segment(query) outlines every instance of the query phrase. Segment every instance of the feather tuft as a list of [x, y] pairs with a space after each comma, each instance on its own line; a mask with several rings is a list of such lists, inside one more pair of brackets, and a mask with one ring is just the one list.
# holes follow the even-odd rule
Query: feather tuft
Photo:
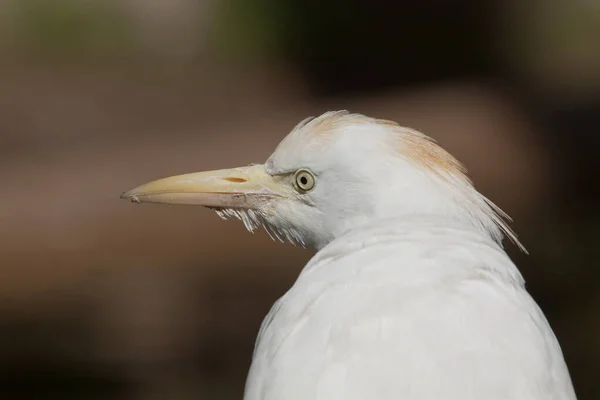
[[300, 246], [306, 249], [306, 244], [301, 235], [297, 230], [290, 227], [286, 228], [280, 227], [273, 223], [269, 222], [268, 218], [261, 212], [256, 210], [237, 208], [226, 208], [208, 207], [217, 213], [221, 219], [226, 220], [234, 218], [240, 220], [248, 231], [252, 233], [257, 229], [262, 227], [267, 233], [272, 240], [285, 243], [286, 241], [296, 246]]

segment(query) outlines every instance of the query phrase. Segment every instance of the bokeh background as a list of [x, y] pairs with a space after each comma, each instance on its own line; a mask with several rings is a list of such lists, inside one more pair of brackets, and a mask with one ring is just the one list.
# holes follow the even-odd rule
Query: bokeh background
[[259, 323], [272, 304], [288, 288], [312, 253], [272, 242], [263, 232], [250, 236], [238, 222], [223, 222], [210, 211], [195, 207], [134, 206], [117, 198], [122, 191], [160, 176], [262, 162], [300, 119], [332, 109], [345, 109], [392, 120], [428, 133], [466, 164], [478, 188], [515, 218], [514, 227], [532, 255], [526, 257], [509, 244], [508, 251], [522, 269], [531, 293], [541, 305], [560, 339], [580, 400], [600, 399], [600, 354], [600, 222], [598, 181], [600, 126], [600, 2], [590, 0], [116, 0], [0, 0], [0, 398], [5, 399], [240, 399]]

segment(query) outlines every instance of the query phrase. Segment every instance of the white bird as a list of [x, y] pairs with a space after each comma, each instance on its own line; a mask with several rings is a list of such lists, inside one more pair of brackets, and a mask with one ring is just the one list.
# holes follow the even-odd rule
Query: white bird
[[265, 164], [231, 169], [188, 174], [157, 180], [128, 191], [121, 196], [136, 202], [148, 202], [203, 205], [215, 209], [223, 218], [238, 217], [250, 231], [261, 226], [275, 238], [318, 250], [288, 292], [275, 303], [260, 328], [243, 398], [251, 400], [576, 400], [570, 376], [557, 340], [541, 310], [527, 292], [521, 274], [500, 245], [504, 234], [524, 250], [504, 220], [507, 216], [474, 188], [459, 162], [425, 135], [393, 123], [339, 110], [301, 121], [278, 146]]

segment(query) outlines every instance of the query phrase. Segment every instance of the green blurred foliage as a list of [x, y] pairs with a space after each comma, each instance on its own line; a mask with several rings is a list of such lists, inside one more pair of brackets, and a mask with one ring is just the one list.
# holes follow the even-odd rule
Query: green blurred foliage
[[117, 3], [111, 0], [103, 1], [54, 0], [20, 0], [16, 5], [15, 15], [17, 23], [17, 37], [25, 51], [39, 53], [53, 58], [58, 57], [78, 58], [84, 56], [94, 56], [108, 53], [113, 54], [133, 48], [133, 35]]
[[211, 33], [211, 44], [217, 53], [226, 57], [240, 57], [246, 59], [262, 59], [277, 54], [282, 44], [281, 37], [278, 33], [282, 31], [283, 16], [288, 8], [285, 3], [271, 0], [226, 0], [218, 3], [215, 16], [218, 23], [214, 24]]

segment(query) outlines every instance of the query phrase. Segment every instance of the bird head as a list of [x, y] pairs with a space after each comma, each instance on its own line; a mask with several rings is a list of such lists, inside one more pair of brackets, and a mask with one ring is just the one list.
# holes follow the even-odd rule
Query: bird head
[[473, 188], [461, 164], [426, 135], [391, 122], [344, 111], [336, 111], [303, 120], [283, 139], [274, 152], [264, 164], [236, 168], [186, 174], [155, 180], [123, 193], [121, 197], [136, 202], [199, 205], [213, 209], [223, 218], [235, 217], [241, 220], [250, 232], [261, 226], [274, 238], [305, 247], [320, 249], [336, 237], [374, 221], [406, 216], [440, 216], [467, 223], [498, 242], [506, 235], [522, 247], [504, 220], [507, 216], [491, 202]]

